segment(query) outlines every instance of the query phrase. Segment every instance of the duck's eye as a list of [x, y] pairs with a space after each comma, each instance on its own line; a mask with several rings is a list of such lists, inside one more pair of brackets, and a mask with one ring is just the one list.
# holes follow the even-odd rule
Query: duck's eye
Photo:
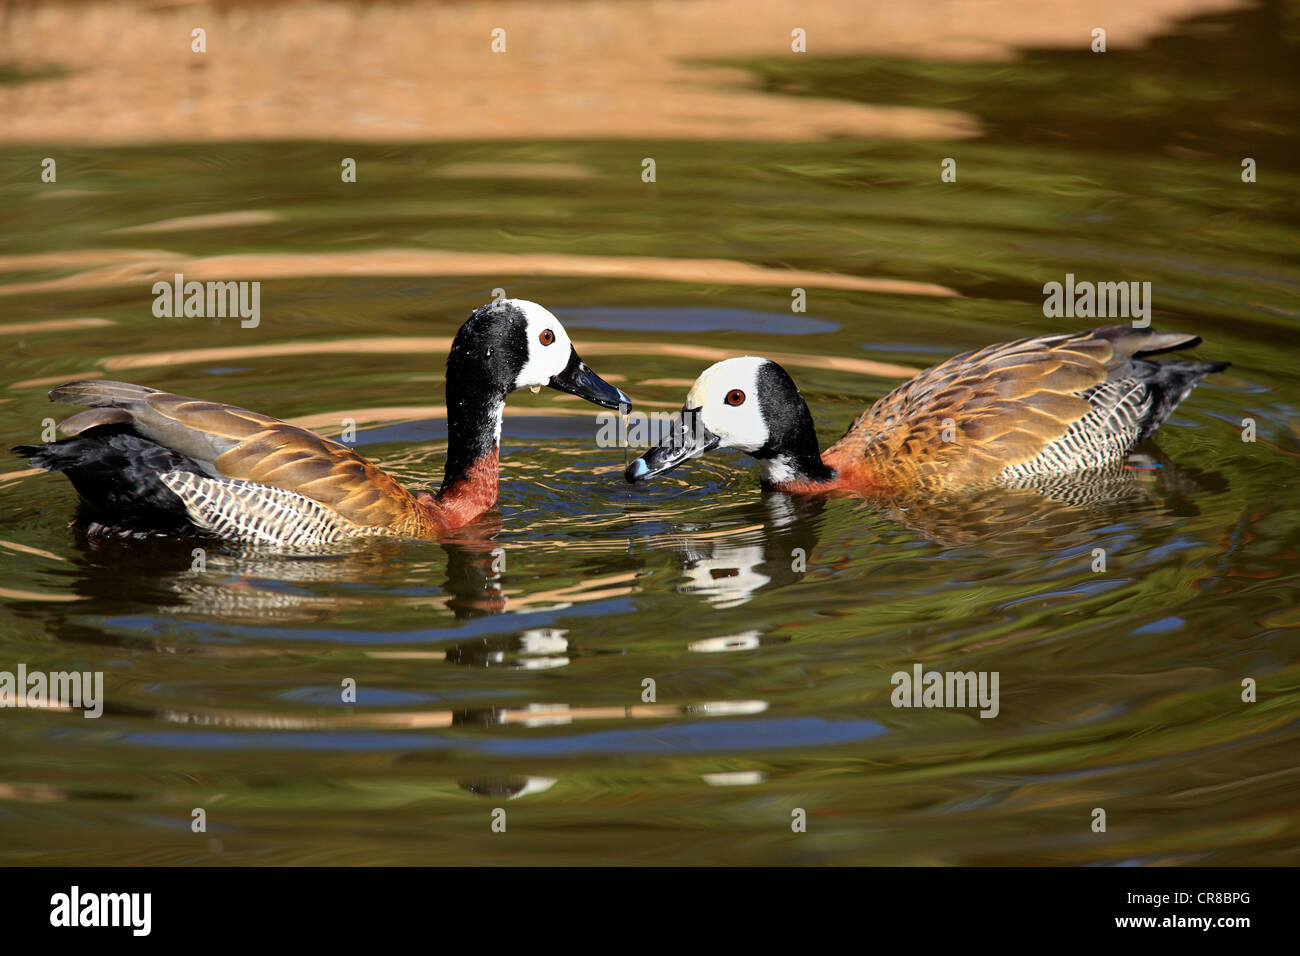
[[731, 406], [738, 406], [744, 403], [746, 397], [744, 391], [737, 389], [733, 389], [726, 394], [725, 403]]
[[540, 343], [544, 346], [550, 346], [555, 340], [555, 336], [553, 331], [549, 328], [542, 331], [539, 336]]

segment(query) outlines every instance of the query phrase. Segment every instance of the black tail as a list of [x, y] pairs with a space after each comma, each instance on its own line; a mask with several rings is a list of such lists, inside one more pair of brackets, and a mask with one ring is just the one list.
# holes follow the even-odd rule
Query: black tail
[[10, 447], [10, 451], [21, 457], [27, 458], [34, 467], [56, 472], [64, 472], [76, 466], [83, 456], [79, 453], [79, 449], [67, 447], [83, 440], [81, 438], [38, 445], [19, 445]]
[[174, 471], [204, 473], [196, 462], [120, 426], [99, 428], [73, 438], [40, 445], [18, 445], [10, 450], [28, 459], [36, 467], [66, 474], [86, 505], [84, 517], [104, 525], [135, 531], [145, 529], [171, 532], [190, 525], [184, 503], [158, 479], [159, 474]]

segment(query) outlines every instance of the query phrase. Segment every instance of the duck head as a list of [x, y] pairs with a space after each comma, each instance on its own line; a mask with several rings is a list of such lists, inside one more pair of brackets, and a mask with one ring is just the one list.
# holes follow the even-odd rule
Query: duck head
[[812, 416], [795, 383], [781, 366], [762, 357], [746, 356], [717, 362], [699, 376], [686, 397], [679, 423], [662, 442], [631, 463], [624, 474], [628, 482], [638, 482], [669, 472], [688, 460], [718, 447], [739, 449], [759, 460], [764, 482], [776, 483], [799, 480], [825, 481], [830, 472], [821, 460]]
[[487, 465], [495, 489], [496, 463], [505, 400], [510, 393], [526, 387], [535, 391], [545, 386], [576, 395], [602, 407], [614, 408], [631, 403], [627, 395], [603, 380], [582, 362], [559, 319], [537, 303], [520, 299], [503, 299], [475, 309], [458, 331], [449, 353], [446, 378], [448, 434], [448, 461], [441, 494], [446, 494]]
[[457, 333], [448, 358], [449, 401], [455, 401], [461, 396], [450, 394], [455, 387], [467, 394], [478, 393], [502, 398], [521, 388], [538, 389], [545, 386], [576, 395], [598, 405], [614, 409], [631, 402], [623, 392], [601, 379], [582, 362], [563, 326], [553, 314], [537, 303], [521, 299], [503, 299], [478, 308], [472, 313]]

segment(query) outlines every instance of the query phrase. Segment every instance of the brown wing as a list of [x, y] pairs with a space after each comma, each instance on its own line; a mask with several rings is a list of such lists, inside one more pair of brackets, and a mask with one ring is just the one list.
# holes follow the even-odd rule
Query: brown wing
[[1007, 468], [1032, 462], [1052, 443], [1065, 436], [1071, 425], [1091, 413], [1104, 418], [1109, 412], [1091, 402], [1121, 401], [1125, 389], [1096, 389], [1105, 382], [1121, 382], [1131, 375], [1130, 358], [1195, 344], [1195, 336], [1111, 326], [1078, 333], [1026, 339], [995, 345], [960, 355], [921, 373], [881, 399], [851, 425], [847, 434], [823, 456], [831, 464], [863, 474], [868, 481], [883, 488], [934, 490], [991, 481]]
[[388, 475], [348, 447], [269, 416], [229, 405], [185, 397], [129, 383], [90, 380], [70, 383], [50, 391], [51, 400], [96, 408], [73, 416], [64, 423], [64, 431], [73, 434], [101, 424], [129, 422], [138, 433], [196, 461], [209, 475], [268, 485], [305, 496], [329, 508], [356, 525], [404, 530], [418, 510], [414, 497]]

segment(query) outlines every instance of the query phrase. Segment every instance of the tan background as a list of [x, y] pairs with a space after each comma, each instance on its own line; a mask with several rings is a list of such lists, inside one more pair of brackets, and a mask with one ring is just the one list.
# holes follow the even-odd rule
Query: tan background
[[[506, 1], [477, 3], [9, 3], [2, 8], [0, 63], [32, 69], [59, 68], [66, 75], [0, 87], [0, 143], [115, 142], [269, 139], [391, 140], [601, 138], [806, 140], [824, 137], [950, 137], [976, 134], [974, 119], [950, 110], [889, 107], [757, 94], [746, 71], [697, 62], [751, 56], [790, 56], [791, 29], [805, 29], [809, 56], [865, 54], [934, 59], [1007, 59], [1025, 45], [1087, 49], [1093, 27], [1105, 27], [1110, 49], [1139, 46], [1180, 17], [1243, 6], [1242, 0], [816, 0], [630, 0], [593, 2]], [[507, 53], [491, 53], [490, 34], [496, 26], [506, 29]], [[191, 29], [207, 29], [207, 53], [191, 53]]]

